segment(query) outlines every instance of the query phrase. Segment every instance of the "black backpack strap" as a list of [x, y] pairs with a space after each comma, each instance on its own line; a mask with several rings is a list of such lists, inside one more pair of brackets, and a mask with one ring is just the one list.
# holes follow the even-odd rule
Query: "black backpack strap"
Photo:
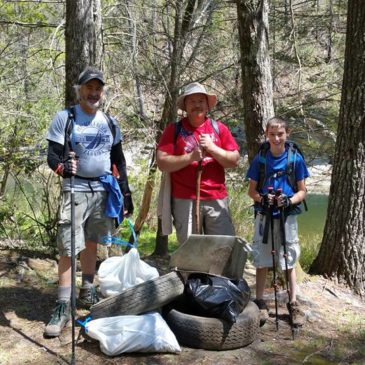
[[113, 140], [112, 144], [113, 144], [116, 134], [116, 126], [113, 121], [109, 114], [103, 112], [104, 117], [107, 119], [108, 125], [110, 130], [112, 134]]
[[72, 106], [66, 109], [69, 116], [68, 117], [66, 122], [65, 129], [65, 136], [64, 140], [63, 157], [65, 161], [68, 157], [69, 152], [73, 150], [72, 149], [71, 138], [70, 138], [74, 123], [75, 119], [75, 108], [76, 107]]
[[[288, 181], [294, 192], [298, 192], [298, 187], [296, 181], [295, 174], [295, 170], [298, 152], [302, 157], [304, 161], [304, 156], [299, 147], [294, 142], [290, 141], [289, 140], [286, 144], [288, 147], [288, 160], [287, 164], [286, 173]], [[308, 211], [308, 207], [305, 199], [304, 198], [303, 203], [305, 211]]]
[[265, 181], [267, 177], [266, 160], [266, 156], [270, 146], [268, 142], [266, 141], [261, 144], [261, 145], [258, 152], [259, 158], [259, 179], [257, 183], [257, 191], [261, 192], [265, 183]]
[[298, 151], [297, 150], [292, 142], [288, 142], [288, 153], [287, 162], [286, 173], [288, 180], [288, 181], [294, 192], [297, 192], [298, 190], [295, 178], [295, 165]]
[[176, 145], [177, 139], [179, 135], [182, 128], [182, 122], [180, 119], [179, 121], [175, 123], [174, 141], [174, 150], [176, 149]]

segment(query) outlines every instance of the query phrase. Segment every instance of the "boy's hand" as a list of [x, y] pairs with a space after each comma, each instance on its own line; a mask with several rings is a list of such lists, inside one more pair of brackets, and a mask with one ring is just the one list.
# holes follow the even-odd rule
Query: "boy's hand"
[[267, 208], [274, 205], [274, 200], [275, 196], [274, 194], [266, 193], [261, 195], [261, 205], [263, 208]]
[[291, 206], [292, 204], [289, 197], [287, 195], [283, 194], [281, 194], [281, 195], [277, 197], [277, 205], [278, 207], [282, 207], [287, 208]]

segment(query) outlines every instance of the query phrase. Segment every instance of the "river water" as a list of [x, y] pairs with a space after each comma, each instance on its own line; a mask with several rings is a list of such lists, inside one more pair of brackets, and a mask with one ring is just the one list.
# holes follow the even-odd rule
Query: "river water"
[[322, 238], [326, 217], [328, 202], [328, 195], [322, 194], [307, 194], [306, 199], [308, 210], [306, 212], [303, 208], [303, 213], [298, 216], [299, 234], [301, 238], [302, 236], [306, 240], [315, 239], [317, 240]]

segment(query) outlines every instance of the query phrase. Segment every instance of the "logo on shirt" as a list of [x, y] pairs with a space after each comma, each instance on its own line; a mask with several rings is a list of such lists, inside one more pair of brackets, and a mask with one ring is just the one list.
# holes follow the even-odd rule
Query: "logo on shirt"
[[111, 146], [111, 134], [108, 126], [104, 124], [100, 123], [94, 125], [84, 126], [80, 126], [76, 125], [71, 137], [72, 142], [75, 146], [75, 150], [76, 152], [91, 156], [96, 156], [100, 155], [109, 151]]

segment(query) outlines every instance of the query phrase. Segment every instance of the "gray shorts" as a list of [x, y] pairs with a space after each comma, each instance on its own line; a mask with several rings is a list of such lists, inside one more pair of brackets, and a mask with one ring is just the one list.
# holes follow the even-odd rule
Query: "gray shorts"
[[[235, 232], [228, 206], [228, 198], [223, 199], [211, 200], [200, 200], [200, 217], [203, 233], [206, 235], [225, 235], [234, 236]], [[176, 231], [177, 239], [180, 244], [184, 243], [188, 237], [195, 231], [195, 210], [196, 204], [195, 200], [189, 199], [181, 199], [173, 198], [172, 203], [172, 213], [174, 220], [174, 224]]]
[[[75, 249], [77, 254], [85, 248], [85, 241], [91, 241], [97, 243], [101, 243], [106, 241], [105, 237], [111, 237], [115, 227], [114, 218], [110, 218], [105, 215], [105, 204], [107, 196], [107, 192], [103, 191], [93, 193], [89, 192], [75, 192]], [[60, 218], [58, 224], [57, 244], [60, 256], [71, 256], [71, 192], [63, 192], [60, 212]]]
[[[273, 267], [272, 243], [271, 236], [271, 228], [269, 225], [268, 237], [268, 241], [266, 244], [262, 243], [266, 219], [266, 216], [258, 214], [255, 220], [255, 231], [253, 240], [252, 253], [255, 268], [260, 268]], [[298, 229], [297, 220], [295, 214], [287, 217], [285, 224], [286, 244], [288, 259], [288, 269], [293, 268], [299, 258], [300, 252], [300, 248], [298, 236]], [[280, 224], [280, 219], [273, 219], [274, 225], [274, 245], [276, 254], [275, 255], [275, 266], [279, 266], [283, 271], [285, 268], [284, 247], [282, 243], [282, 234]]]

